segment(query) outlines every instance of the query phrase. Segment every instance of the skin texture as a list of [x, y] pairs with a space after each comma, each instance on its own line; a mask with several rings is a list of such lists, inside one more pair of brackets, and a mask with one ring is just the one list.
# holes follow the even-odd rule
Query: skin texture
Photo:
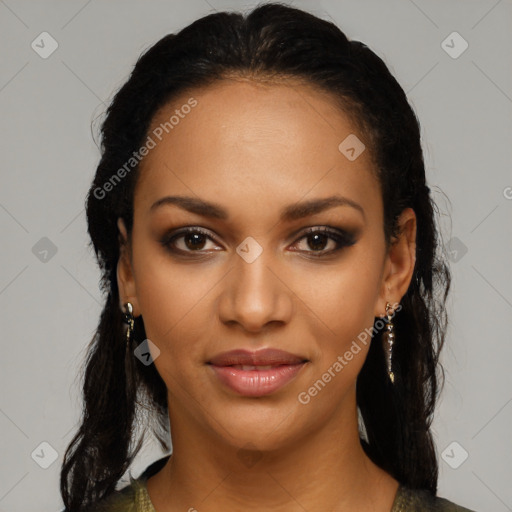
[[[379, 185], [372, 172], [372, 159], [368, 148], [352, 162], [337, 147], [350, 133], [365, 141], [349, 117], [339, 110], [330, 96], [304, 84], [262, 83], [247, 79], [229, 79], [179, 97], [156, 114], [150, 130], [169, 119], [174, 110], [193, 96], [199, 103], [144, 158], [135, 192], [133, 232], [129, 241], [121, 218], [117, 223], [125, 241], [117, 269], [121, 305], [130, 300], [136, 317], [142, 314], [147, 336], [161, 351], [154, 363], [167, 386], [173, 453], [165, 468], [148, 480], [148, 491], [157, 512], [196, 510], [205, 511], [324, 511], [329, 510], [390, 511], [399, 483], [371, 462], [360, 447], [355, 394], [356, 378], [368, 353], [369, 341], [306, 406], [297, 400], [299, 393], [308, 390], [366, 328], [372, 329], [375, 317], [384, 317], [386, 302], [399, 303], [411, 281], [415, 260], [416, 220], [413, 210], [405, 209], [400, 218], [402, 233], [387, 252], [383, 228], [383, 206]], [[294, 380], [266, 397], [242, 397], [220, 383], [206, 362], [218, 353], [236, 348], [259, 349], [265, 347], [280, 348], [309, 360]], [[359, 203], [365, 214], [346, 204], [292, 222], [279, 222], [281, 208], [302, 201], [329, 196], [336, 193]], [[227, 219], [209, 219], [168, 204], [150, 212], [151, 204], [166, 195], [185, 195], [217, 203], [230, 213]], [[314, 257], [337, 247], [335, 239], [303, 237], [306, 228], [323, 226], [355, 232], [355, 243], [327, 256]], [[213, 238], [178, 238], [173, 245], [185, 253], [175, 256], [159, 241], [184, 226], [202, 227]], [[264, 251], [250, 264], [235, 249], [248, 237], [254, 238]]]

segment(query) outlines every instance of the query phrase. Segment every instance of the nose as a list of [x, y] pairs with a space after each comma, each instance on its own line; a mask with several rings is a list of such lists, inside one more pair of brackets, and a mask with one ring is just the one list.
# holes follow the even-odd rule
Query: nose
[[264, 251], [253, 261], [247, 260], [237, 254], [234, 257], [234, 266], [223, 281], [224, 288], [219, 303], [219, 315], [222, 322], [226, 324], [235, 324], [246, 331], [254, 333], [267, 329], [268, 325], [274, 323], [286, 324], [290, 321], [293, 311], [293, 293], [286, 281], [282, 268], [271, 255], [269, 251]]

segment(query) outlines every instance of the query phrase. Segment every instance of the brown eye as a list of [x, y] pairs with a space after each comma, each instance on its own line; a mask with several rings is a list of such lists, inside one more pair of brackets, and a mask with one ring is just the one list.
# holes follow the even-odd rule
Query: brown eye
[[201, 233], [190, 233], [183, 235], [183, 240], [186, 247], [191, 250], [199, 249], [203, 249], [205, 242], [205, 236]]
[[[355, 245], [355, 239], [353, 235], [345, 231], [331, 229], [326, 227], [320, 228], [309, 228], [306, 232], [299, 240], [307, 240], [306, 245], [312, 250], [305, 249], [304, 252], [313, 253], [314, 256], [321, 256], [334, 253], [347, 246]], [[330, 241], [334, 243], [334, 248], [330, 250], [324, 250]]]
[[[208, 239], [213, 240], [211, 236], [205, 231], [199, 228], [187, 228], [171, 236], [167, 236], [161, 241], [162, 245], [171, 251], [176, 252], [199, 252], [205, 250], [204, 247]], [[182, 240], [183, 242], [181, 247], [177, 247], [177, 242]]]

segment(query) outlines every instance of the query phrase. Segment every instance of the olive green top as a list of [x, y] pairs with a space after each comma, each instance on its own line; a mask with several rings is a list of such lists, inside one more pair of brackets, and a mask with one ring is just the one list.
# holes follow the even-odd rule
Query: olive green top
[[[156, 512], [148, 493], [146, 485], [148, 478], [159, 471], [165, 464], [169, 456], [165, 456], [147, 467], [141, 476], [136, 479], [130, 478], [130, 484], [121, 489], [116, 491], [93, 507], [90, 512]], [[390, 512], [476, 512], [455, 504], [443, 498], [433, 496], [428, 490], [414, 490], [400, 484]]]

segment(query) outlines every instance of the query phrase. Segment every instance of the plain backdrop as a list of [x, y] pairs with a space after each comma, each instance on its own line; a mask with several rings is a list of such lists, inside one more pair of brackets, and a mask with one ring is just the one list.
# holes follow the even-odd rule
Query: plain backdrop
[[[88, 243], [83, 203], [100, 155], [91, 133], [116, 90], [126, 79], [140, 53], [168, 33], [176, 31], [200, 17], [216, 10], [247, 10], [257, 3], [218, 0], [156, 1], [26, 1], [0, 0], [0, 63], [1, 153], [0, 223], [2, 234], [0, 281], [0, 311], [3, 336], [0, 381], [0, 512], [59, 511], [62, 507], [58, 484], [63, 453], [74, 433], [81, 409], [80, 382], [77, 374], [101, 311], [102, 298], [98, 285], [100, 275]], [[440, 465], [439, 495], [478, 511], [512, 511], [511, 461], [512, 457], [512, 342], [510, 332], [512, 316], [512, 179], [511, 166], [512, 99], [511, 46], [512, 1], [508, 0], [446, 0], [442, 2], [419, 0], [388, 0], [300, 1], [288, 2], [336, 23], [350, 38], [362, 40], [384, 59], [405, 90], [421, 122], [428, 181], [440, 208], [443, 238], [454, 278], [449, 302], [450, 326], [442, 360], [446, 373], [446, 382], [433, 425]], [[148, 443], [132, 467], [134, 476], [162, 455], [155, 443]]]

